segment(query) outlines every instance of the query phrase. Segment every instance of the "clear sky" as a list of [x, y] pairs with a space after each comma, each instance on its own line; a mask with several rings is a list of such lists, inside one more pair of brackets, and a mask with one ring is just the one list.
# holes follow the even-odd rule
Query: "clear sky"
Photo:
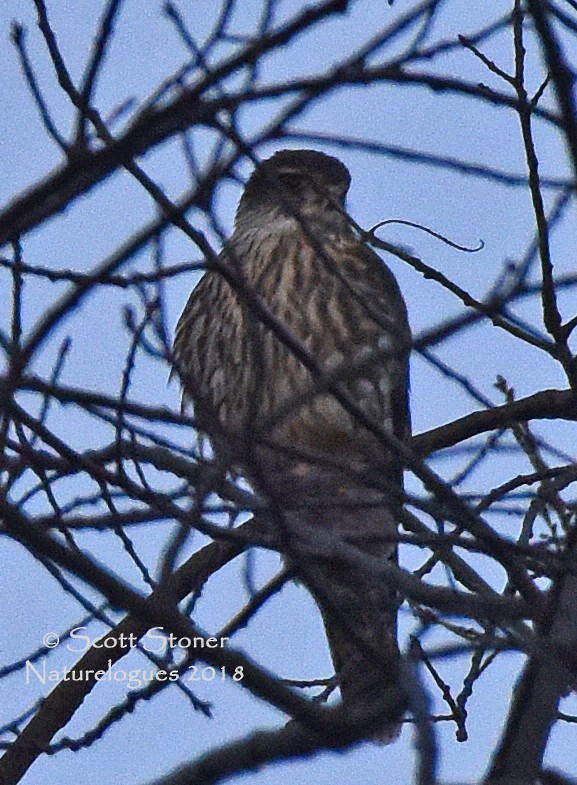
[[[532, 238], [534, 222], [527, 189], [396, 157], [302, 138], [288, 141], [286, 146], [312, 146], [341, 157], [352, 173], [349, 211], [364, 228], [391, 217], [421, 223], [463, 245], [474, 246], [482, 239], [485, 249], [475, 254], [461, 253], [416, 230], [395, 225], [380, 231], [381, 238], [404, 245], [481, 299], [507, 263], [521, 259]], [[25, 785], [68, 782], [143, 784], [209, 748], [258, 728], [279, 726], [281, 717], [244, 691], [218, 679], [190, 684], [198, 696], [214, 704], [214, 720], [205, 720], [175, 688], [140, 706], [86, 750], [41, 758], [25, 777]], [[300, 133], [343, 135], [452, 158], [519, 175], [525, 171], [518, 121], [510, 110], [415, 86], [383, 86], [336, 91], [294, 122]], [[61, 164], [61, 152], [46, 135], [21, 75], [16, 50], [9, 41], [11, 21], [21, 22], [44, 96], [65, 135], [74, 115], [54, 77], [30, 0], [6, 0], [0, 6], [0, 204], [4, 204]], [[127, 174], [118, 174], [24, 239], [25, 261], [59, 269], [89, 270], [157, 214], [151, 200]], [[157, 0], [126, 0], [96, 95], [96, 104], [104, 118], [125, 100], [143, 101], [188, 55]], [[22, 548], [0, 539], [0, 667], [37, 650], [45, 633], [63, 631], [84, 613]], [[327, 676], [331, 671], [318, 616], [304, 589], [290, 585], [234, 641], [279, 674], [294, 678]], [[565, 386], [561, 372], [535, 350], [485, 325], [444, 343], [437, 354], [495, 403], [503, 402], [493, 383], [501, 373], [520, 397], [543, 388]], [[101, 392], [117, 391], [128, 344], [121, 311], [126, 304], [138, 305], [135, 296], [110, 287], [84, 305], [80, 316], [58, 329], [61, 337], [75, 332], [65, 379]], [[267, 60], [261, 75], [262, 81], [280, 81], [321, 71], [415, 6], [412, 0], [398, 0], [392, 8], [383, 0], [357, 0], [346, 17], [331, 20]], [[442, 778], [451, 781], [473, 781], [481, 776], [500, 731], [521, 658], [507, 654], [477, 684], [469, 706], [469, 742], [456, 744], [451, 723], [438, 724]], [[278, 765], [244, 777], [243, 783], [321, 785], [359, 781], [403, 785], [410, 781], [414, 756], [412, 731], [406, 726], [399, 742], [387, 748], [366, 745], [346, 754], [321, 754], [312, 760]], [[418, 356], [412, 363], [412, 412], [414, 431], [420, 433], [479, 407], [460, 385], [445, 378]], [[81, 75], [103, 3], [89, 0], [72, 3], [47, 0], [51, 20], [73, 78]], [[396, 259], [388, 259], [407, 300], [412, 329], [416, 337], [462, 309], [455, 298]], [[432, 41], [468, 34], [511, 9], [503, 0], [482, 4], [455, 0], [445, 3], [433, 27]], [[199, 623], [214, 632], [247, 597], [236, 563], [212, 578], [200, 611]], [[146, 156], [141, 165], [175, 199], [190, 185], [178, 145], [172, 142]], [[507, 90], [470, 52], [458, 48], [432, 63], [424, 60], [417, 68]], [[124, 684], [107, 683], [95, 689], [63, 734], [74, 737], [84, 734], [126, 693]], [[0, 724], [19, 714], [51, 688], [19, 673], [1, 683]], [[135, 373], [133, 395], [143, 401], [178, 407], [178, 388], [166, 383], [166, 368], [145, 362]], [[78, 542], [128, 579], [137, 580], [134, 568], [114, 537], [92, 533]], [[545, 124], [538, 124], [536, 132], [543, 175], [570, 177], [561, 142]], [[487, 488], [530, 468], [518, 458], [504, 453], [497, 465], [486, 463], [462, 490]], [[26, 286], [25, 330], [65, 288], [44, 280]], [[571, 773], [577, 772], [573, 725], [555, 730], [549, 752], [551, 762]], [[140, 557], [154, 569], [168, 529], [149, 525], [131, 533]], [[201, 42], [220, 3], [183, 1], [178, 4], [194, 35]], [[103, 444], [107, 436], [65, 412], [58, 431], [78, 447]], [[556, 270], [570, 271], [576, 237], [571, 212], [553, 236]], [[197, 277], [191, 273], [167, 285], [168, 319], [172, 328]], [[241, 187], [229, 183], [218, 192], [218, 215], [229, 232]], [[487, 41], [485, 52], [507, 70], [512, 66], [512, 43], [503, 32]], [[194, 260], [199, 253], [174, 231], [166, 242], [167, 264]], [[263, 0], [237, 3], [237, 32], [252, 32]], [[249, 137], [270, 120], [272, 106], [265, 104], [242, 116], [243, 132]], [[536, 429], [567, 451], [573, 449], [573, 426], [554, 424]], [[451, 659], [439, 666], [444, 679], [457, 690], [468, 663]], [[542, 78], [541, 65], [528, 44], [527, 81], [535, 91]], [[73, 665], [76, 655], [60, 646], [49, 661], [51, 669]], [[263, 578], [279, 565], [277, 557], [258, 555], [254, 574]], [[57, 341], [40, 354], [35, 370], [46, 373], [55, 360]], [[517, 313], [541, 330], [539, 308], [534, 303], [517, 307]], [[449, 478], [460, 464], [436, 458], [431, 466]], [[280, 19], [287, 18], [306, 4], [279, 2]], [[374, 58], [386, 59], [408, 43], [404, 36]], [[208, 154], [209, 135], [200, 133], [194, 138], [200, 157]], [[422, 557], [407, 550], [401, 557], [406, 567], [418, 566]], [[546, 207], [551, 207], [559, 191], [545, 190]], [[133, 262], [134, 268], [149, 269], [149, 255]], [[577, 712], [577, 700], [569, 697], [563, 710]], [[131, 667], [153, 667], [133, 654]], [[502, 529], [511, 525], [506, 516], [491, 523]], [[279, 145], [259, 148], [258, 157], [265, 157]], [[88, 633], [94, 639], [104, 628], [93, 623]], [[246, 178], [251, 166], [244, 161], [237, 173]], [[400, 629], [405, 639], [411, 625], [403, 617]], [[488, 574], [500, 589], [501, 575]], [[436, 696], [433, 710], [444, 712]], [[572, 316], [568, 297], [561, 302]]]

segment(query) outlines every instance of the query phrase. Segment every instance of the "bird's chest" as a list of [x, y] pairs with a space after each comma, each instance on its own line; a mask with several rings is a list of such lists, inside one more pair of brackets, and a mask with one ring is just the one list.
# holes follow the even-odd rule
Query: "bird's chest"
[[[280, 330], [275, 331], [262, 324], [254, 331], [262, 342], [261, 350], [281, 355], [295, 354], [286, 338], [294, 338], [320, 361], [334, 366], [337, 361], [337, 354], [354, 354], [359, 346], [378, 339], [383, 330], [371, 316], [366, 300], [370, 295], [366, 271], [351, 251], [351, 245], [337, 236], [314, 243], [301, 238], [282, 237], [272, 244], [270, 250], [261, 250], [261, 262], [251, 277], [250, 283], [257, 295], [278, 321]], [[253, 314], [247, 313], [248, 322], [259, 321]]]
[[249, 338], [253, 366], [258, 372], [258, 413], [266, 419], [284, 410], [288, 411], [281, 420], [289, 430], [299, 429], [301, 437], [307, 432], [307, 439], [318, 446], [320, 438], [341, 440], [345, 432], [351, 431], [351, 418], [328, 389], [333, 380], [342, 385], [375, 416], [382, 412], [384, 399], [388, 394], [383, 353], [390, 344], [390, 336], [383, 322], [375, 318], [374, 296], [362, 259], [355, 258], [349, 244], [333, 237], [320, 245], [286, 237], [263, 253], [251, 283], [256, 294], [277, 321], [277, 330], [265, 325], [250, 309], [246, 310], [245, 336]]

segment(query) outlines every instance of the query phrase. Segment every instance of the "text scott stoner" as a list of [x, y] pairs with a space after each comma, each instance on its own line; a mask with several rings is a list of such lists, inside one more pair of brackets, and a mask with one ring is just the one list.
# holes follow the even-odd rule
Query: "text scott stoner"
[[[162, 627], [152, 627], [140, 641], [142, 648], [146, 651], [154, 653], [161, 653], [173, 648], [194, 649], [207, 648], [211, 649], [222, 648], [229, 639], [228, 637], [210, 637], [196, 636], [192, 638], [186, 637], [177, 637], [172, 633], [166, 634]], [[139, 637], [133, 633], [121, 633], [117, 635], [108, 635], [94, 640], [88, 635], [83, 633], [87, 627], [78, 627], [70, 631], [70, 640], [77, 643], [67, 643], [66, 648], [70, 651], [80, 653], [92, 648], [99, 649], [127, 649], [136, 647], [139, 641]]]

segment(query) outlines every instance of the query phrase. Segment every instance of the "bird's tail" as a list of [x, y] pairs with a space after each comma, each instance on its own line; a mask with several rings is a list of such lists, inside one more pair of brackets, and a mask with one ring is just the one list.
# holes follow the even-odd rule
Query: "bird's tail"
[[[386, 695], [389, 688], [396, 683], [400, 660], [396, 622], [398, 599], [395, 589], [373, 567], [386, 560], [397, 561], [397, 546], [395, 540], [397, 519], [390, 504], [376, 503], [375, 495], [364, 493], [364, 502], [357, 507], [351, 504], [349, 494], [346, 504], [335, 504], [324, 508], [318, 505], [318, 499], [306, 509], [301, 505], [301, 512], [309, 531], [313, 528], [331, 535], [336, 545], [325, 558], [315, 556], [305, 559], [301, 573], [303, 581], [310, 590], [320, 609], [343, 702], [349, 717], [363, 720], [383, 704], [386, 715]], [[373, 740], [390, 744], [400, 733], [400, 718], [379, 722], [377, 718]], [[347, 558], [347, 549], [353, 549], [372, 558], [364, 563], [362, 559]]]

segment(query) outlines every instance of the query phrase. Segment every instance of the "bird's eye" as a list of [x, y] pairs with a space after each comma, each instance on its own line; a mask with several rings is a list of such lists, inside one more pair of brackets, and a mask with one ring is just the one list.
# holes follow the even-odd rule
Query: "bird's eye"
[[284, 187], [291, 191], [295, 191], [299, 189], [301, 185], [302, 179], [300, 174], [292, 172], [287, 172], [279, 174], [279, 179], [283, 187]]

